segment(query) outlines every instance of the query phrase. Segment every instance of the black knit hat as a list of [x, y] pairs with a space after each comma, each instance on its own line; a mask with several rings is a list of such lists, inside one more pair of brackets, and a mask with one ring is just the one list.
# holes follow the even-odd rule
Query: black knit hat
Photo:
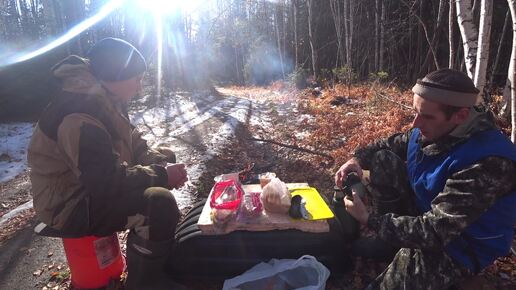
[[95, 44], [89, 51], [87, 55], [90, 61], [90, 65], [91, 71], [96, 78], [103, 81], [120, 81], [129, 79], [143, 73], [146, 69], [146, 64], [145, 60], [139, 51], [131, 44], [121, 39], [113, 38], [104, 38]]
[[441, 69], [428, 74], [422, 79], [418, 79], [416, 85], [411, 89], [414, 93], [426, 99], [447, 105], [459, 107], [471, 107], [477, 103], [479, 91], [475, 86], [472, 80], [465, 74], [459, 71], [448, 69]]

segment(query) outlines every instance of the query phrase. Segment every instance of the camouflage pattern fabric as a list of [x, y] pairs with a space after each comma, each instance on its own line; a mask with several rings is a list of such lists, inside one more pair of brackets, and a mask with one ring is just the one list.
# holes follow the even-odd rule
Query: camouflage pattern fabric
[[405, 162], [393, 152], [389, 150], [380, 150], [373, 155], [371, 162], [371, 167], [369, 175], [369, 182], [366, 184], [372, 204], [374, 214], [383, 214], [390, 213], [415, 215], [415, 206], [413, 198], [413, 192], [408, 181], [407, 170]]
[[470, 275], [468, 270], [459, 266], [453, 261], [443, 252], [425, 252], [418, 249], [401, 248], [396, 255], [391, 263], [384, 272], [383, 272], [366, 288], [367, 290], [382, 289], [441, 289], [446, 290], [464, 278]]
[[[406, 212], [399, 215], [396, 211], [373, 212], [368, 218], [368, 228], [376, 233], [378, 238], [395, 247], [401, 248], [390, 265], [371, 285], [369, 289], [446, 289], [470, 274], [468, 270], [453, 261], [444, 253], [444, 247], [492, 206], [498, 198], [516, 190], [516, 162], [500, 157], [487, 157], [449, 176], [444, 188], [434, 199], [431, 204], [432, 210], [423, 214], [415, 215], [412, 198], [413, 193], [408, 185], [405, 165], [408, 143], [412, 130], [407, 132], [395, 134], [358, 150], [354, 154], [363, 169], [370, 170], [371, 185], [369, 186], [373, 200], [391, 200], [399, 198], [405, 204], [400, 208]], [[431, 143], [422, 143], [422, 150], [425, 155], [445, 154], [454, 146], [463, 142], [475, 132], [495, 128], [492, 115], [488, 112], [480, 115], [465, 133], [460, 136], [451, 134]]]

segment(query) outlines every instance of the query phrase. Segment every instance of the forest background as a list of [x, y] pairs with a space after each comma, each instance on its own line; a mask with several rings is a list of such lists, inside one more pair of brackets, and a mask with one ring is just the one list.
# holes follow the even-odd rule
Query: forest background
[[110, 36], [123, 38], [136, 45], [144, 54], [159, 79], [155, 90], [190, 90], [211, 88], [216, 85], [266, 85], [280, 79], [299, 88], [341, 84], [349, 85], [372, 80], [381, 80], [406, 90], [415, 80], [436, 69], [448, 67], [466, 72], [482, 92], [484, 102], [489, 105], [495, 102], [494, 110], [511, 124], [511, 95], [515, 94], [514, 86], [516, 47], [514, 31], [516, 27], [515, 1], [495, 0], [400, 0], [235, 0], [189, 1], [185, 5], [182, 1], [104, 0], [0, 0], [0, 120], [34, 118], [48, 102], [52, 85], [49, 68], [68, 54], [84, 55], [97, 40]]

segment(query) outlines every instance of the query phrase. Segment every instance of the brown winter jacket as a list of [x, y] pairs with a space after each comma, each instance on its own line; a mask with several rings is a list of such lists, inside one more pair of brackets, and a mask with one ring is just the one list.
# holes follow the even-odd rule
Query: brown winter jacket
[[28, 152], [28, 157], [36, 215], [40, 220], [54, 228], [62, 230], [73, 211], [77, 211], [78, 204], [86, 204], [86, 216], [93, 214], [91, 203], [95, 207], [114, 206], [116, 200], [131, 198], [142, 194], [145, 189], [152, 186], [168, 187], [166, 170], [160, 164], [168, 162], [175, 162], [173, 154], [167, 156], [149, 148], [139, 132], [130, 123], [125, 114], [110, 99], [108, 93], [89, 71], [88, 60], [75, 56], [70, 56], [54, 67], [53, 73], [61, 82], [62, 90], [43, 113], [32, 136]]

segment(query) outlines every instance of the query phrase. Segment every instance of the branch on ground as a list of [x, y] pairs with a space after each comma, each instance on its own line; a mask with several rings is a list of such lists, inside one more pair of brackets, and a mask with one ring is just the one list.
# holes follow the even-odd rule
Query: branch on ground
[[299, 147], [299, 146], [281, 143], [276, 141], [266, 139], [254, 138], [248, 138], [248, 140], [253, 141], [265, 142], [292, 149], [302, 152], [308, 153], [325, 157], [331, 160], [331, 162], [334, 162], [334, 158], [330, 155], [325, 153], [319, 152], [312, 150], [304, 148]]
[[386, 95], [384, 95], [380, 93], [376, 93], [376, 96], [378, 96], [387, 100], [400, 106], [405, 109], [412, 110], [413, 108], [404, 104], [400, 103], [396, 101], [390, 97]]

